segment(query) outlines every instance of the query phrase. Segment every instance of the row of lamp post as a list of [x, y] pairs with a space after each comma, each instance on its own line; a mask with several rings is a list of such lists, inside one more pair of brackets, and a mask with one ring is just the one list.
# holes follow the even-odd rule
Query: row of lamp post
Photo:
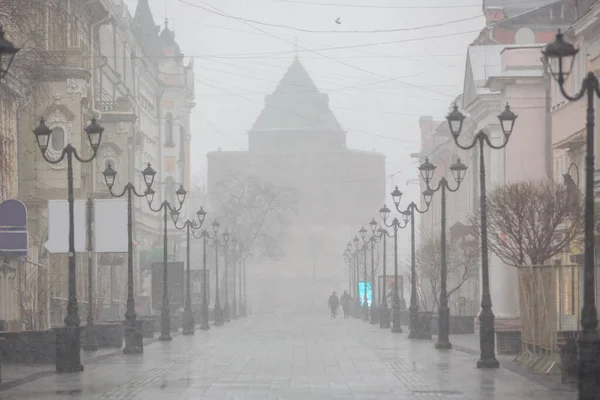
[[[449, 338], [450, 312], [448, 304], [447, 283], [446, 212], [446, 192], [456, 192], [464, 179], [468, 167], [459, 159], [450, 167], [456, 186], [452, 188], [445, 176], [439, 180], [437, 185], [431, 185], [436, 167], [426, 159], [424, 163], [418, 167], [426, 188], [422, 195], [427, 208], [421, 211], [415, 202], [411, 202], [403, 211], [400, 207], [402, 194], [397, 186], [391, 194], [396, 209], [403, 217], [403, 225], [396, 216], [388, 223], [391, 211], [385, 204], [379, 211], [383, 225], [392, 229], [393, 235], [384, 228], [378, 228], [376, 220], [371, 222], [373, 235], [365, 244], [372, 240], [382, 240], [384, 248], [384, 275], [386, 271], [386, 237], [394, 237], [394, 283], [391, 327], [393, 332], [402, 333], [401, 320], [402, 309], [399, 294], [399, 285], [397, 239], [398, 230], [407, 227], [410, 222], [411, 229], [411, 295], [409, 311], [409, 338], [422, 339], [429, 337], [419, 313], [416, 275], [415, 242], [415, 215], [426, 213], [429, 209], [435, 192], [441, 191], [441, 262], [440, 269], [441, 283], [438, 313], [439, 334], [435, 347], [439, 349], [448, 349], [452, 348]], [[481, 311], [479, 315], [480, 327], [480, 358], [477, 363], [478, 368], [496, 368], [499, 364], [495, 357], [494, 318], [489, 287], [489, 266], [487, 242], [486, 184], [485, 179], [484, 148], [486, 144], [493, 149], [501, 149], [506, 146], [513, 130], [517, 116], [507, 106], [498, 117], [503, 134], [503, 141], [499, 144], [493, 143], [487, 133], [479, 131], [469, 145], [461, 145], [458, 140], [465, 117], [456, 105], [447, 117], [453, 139], [458, 147], [464, 150], [470, 150], [479, 144], [481, 242], [482, 288]], [[387, 294], [382, 292], [379, 302], [379, 323], [381, 328], [389, 328], [389, 311], [387, 307]], [[358, 244], [353, 254], [350, 242], [344, 254], [347, 264], [353, 256], [358, 259]], [[564, 53], [569, 56], [576, 54], [571, 50], [554, 50], [566, 46], [559, 44], [549, 48], [555, 53]], [[594, 316], [587, 315], [584, 327], [598, 326], [594, 310]], [[596, 80], [593, 90], [584, 88], [579, 97], [583, 96], [584, 92], [600, 94], [600, 86]], [[362, 227], [359, 232], [363, 238], [367, 231]], [[593, 266], [593, 255], [588, 263]], [[596, 333], [590, 333], [590, 337], [596, 338]], [[593, 244], [585, 243], [593, 250]], [[587, 296], [593, 301], [593, 293]], [[586, 203], [586, 212], [591, 207]], [[590, 202], [593, 206], [593, 193]], [[589, 219], [586, 213], [586, 225]], [[387, 276], [383, 275], [386, 283]]]
[[[146, 197], [149, 208], [155, 212], [163, 212], [164, 233], [163, 254], [163, 293], [161, 319], [161, 334], [158, 340], [165, 341], [172, 340], [170, 333], [170, 307], [168, 297], [167, 228], [168, 212], [171, 211], [173, 222], [178, 230], [186, 230], [187, 250], [187, 276], [183, 334], [193, 334], [195, 326], [191, 307], [190, 236], [196, 237], [194, 232], [202, 227], [206, 213], [201, 207], [197, 214], [198, 222], [187, 219], [181, 227], [177, 223], [187, 193], [181, 186], [176, 192], [178, 205], [171, 204], [164, 200], [158, 208], [154, 208], [152, 204], [155, 192], [152, 187], [156, 173], [149, 164], [142, 172], [146, 188], [144, 193], [139, 193], [131, 182], [127, 183], [121, 193], [112, 192], [117, 173], [110, 164], [103, 173], [108, 190], [113, 197], [122, 197], [127, 195], [128, 205], [128, 261], [127, 304], [125, 318], [125, 345], [123, 350], [125, 354], [138, 354], [143, 352], [143, 342], [135, 310], [133, 258], [133, 197]], [[93, 117], [90, 124], [84, 130], [93, 154], [83, 159], [69, 142], [65, 147], [58, 158], [48, 158], [47, 151], [52, 132], [42, 119], [34, 131], [37, 144], [45, 161], [51, 164], [59, 164], [66, 158], [67, 164], [67, 192], [69, 217], [68, 282], [68, 303], [64, 329], [57, 334], [57, 359], [56, 364], [58, 372], [78, 372], [83, 370], [80, 355], [81, 342], [79, 330], [80, 322], [76, 292], [76, 270], [74, 228], [74, 217], [73, 158], [82, 163], [88, 163], [95, 159], [104, 130]], [[241, 243], [234, 244], [234, 256], [233, 313], [234, 317], [247, 315], [246, 261], [249, 254]], [[21, 50], [5, 38], [3, 27], [0, 24], [0, 80], [6, 76], [15, 56]], [[90, 273], [88, 292], [88, 308], [86, 336], [84, 349], [95, 351], [98, 347], [93, 333], [92, 292], [92, 281]], [[204, 295], [203, 326], [208, 323], [208, 302], [207, 295], [208, 287], [206, 267], [206, 254], [204, 254]], [[235, 267], [238, 262], [239, 302], [236, 297]], [[226, 317], [229, 321], [228, 282], [226, 274]], [[224, 234], [225, 261], [227, 275], [227, 249], [228, 235]], [[199, 238], [204, 238], [204, 250], [209, 236], [204, 230]], [[215, 239], [218, 229], [218, 224], [215, 220], [213, 226]], [[218, 290], [219, 284], [217, 271], [217, 296], [216, 303], [218, 303]]]
[[[187, 277], [182, 334], [193, 334], [195, 325], [191, 305], [190, 240], [192, 236], [198, 238], [213, 239], [215, 247], [222, 246], [227, 250], [229, 234], [225, 232], [221, 246], [216, 238], [219, 226], [217, 220], [213, 224], [214, 235], [210, 236], [204, 230], [199, 237], [194, 233], [201, 228], [205, 219], [206, 213], [201, 207], [196, 214], [198, 221], [188, 219], [180, 226], [178, 221], [187, 193], [181, 186], [175, 192], [177, 204], [172, 204], [165, 199], [157, 208], [152, 205], [155, 193], [152, 187], [156, 173], [149, 164], [142, 172], [146, 188], [142, 194], [129, 181], [120, 193], [113, 190], [117, 172], [109, 163], [103, 173], [110, 194], [114, 197], [127, 197], [128, 260], [127, 303], [125, 318], [125, 345], [123, 351], [126, 355], [143, 353], [143, 344], [140, 325], [136, 320], [134, 293], [133, 248], [133, 197], [145, 197], [151, 211], [163, 213], [163, 296], [162, 300], [160, 341], [172, 341], [170, 323], [170, 307], [168, 291], [168, 244], [167, 228], [169, 211], [176, 229], [186, 230], [187, 250]], [[74, 217], [73, 158], [82, 163], [89, 163], [96, 157], [104, 130], [93, 117], [91, 123], [84, 129], [93, 154], [87, 158], [82, 158], [71, 144], [67, 144], [58, 158], [48, 158], [47, 151], [52, 132], [42, 119], [34, 131], [38, 146], [45, 161], [51, 164], [59, 164], [66, 158], [67, 166], [69, 225], [68, 302], [64, 328], [57, 333], [57, 359], [56, 364], [58, 372], [78, 372], [84, 370], [80, 358], [81, 345], [79, 332], [80, 322], [76, 292], [76, 268], [74, 238]], [[98, 348], [93, 331], [92, 297], [92, 284], [90, 279], [88, 290], [88, 298], [89, 302], [84, 350], [94, 350]], [[208, 283], [206, 269], [206, 257], [204, 253], [204, 296], [202, 329], [207, 329], [208, 323]], [[217, 273], [217, 294], [215, 309], [216, 325], [222, 324], [222, 313], [219, 306], [218, 295], [219, 282]], [[241, 275], [242, 269], [240, 266], [240, 310], [246, 316], [246, 304], [241, 305]], [[244, 260], [244, 301], [245, 299], [245, 262], [247, 254], [240, 258]], [[216, 268], [218, 272], [218, 253]]]

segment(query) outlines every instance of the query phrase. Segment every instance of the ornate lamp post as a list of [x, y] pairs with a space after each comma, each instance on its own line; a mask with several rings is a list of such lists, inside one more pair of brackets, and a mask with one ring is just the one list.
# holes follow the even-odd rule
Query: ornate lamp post
[[168, 235], [167, 230], [168, 212], [176, 212], [180, 211], [184, 203], [187, 192], [180, 186], [175, 193], [179, 204], [177, 208], [173, 206], [166, 200], [163, 201], [160, 206], [156, 209], [152, 207], [155, 191], [150, 188], [146, 190], [146, 197], [149, 208], [154, 212], [163, 212], [163, 292], [161, 316], [161, 334], [158, 339], [161, 341], [171, 341], [172, 339], [170, 329], [170, 308], [168, 292], [168, 261], [167, 257], [168, 253]]
[[[360, 231], [362, 239], [366, 245], [370, 244], [371, 258], [371, 285], [372, 297], [370, 311], [370, 324], [376, 324], [379, 322], [378, 318], [376, 299], [377, 299], [375, 286], [376, 282], [374, 262], [374, 247], [376, 243], [379, 243], [380, 237], [375, 234], [377, 227], [377, 223], [373, 218], [369, 225], [371, 229], [371, 234], [368, 240], [365, 240], [366, 232], [363, 226]], [[365, 276], [366, 274], [366, 250], [365, 248]]]
[[360, 236], [362, 240], [362, 247], [364, 259], [364, 284], [363, 305], [364, 303], [363, 310], [363, 321], [369, 321], [369, 307], [367, 295], [367, 285], [368, 281], [367, 270], [367, 251], [368, 247], [367, 245], [369, 241], [365, 240], [366, 235], [367, 231], [363, 226], [359, 231]]
[[[402, 227], [396, 216], [389, 225], [387, 222], [391, 211], [385, 204], [379, 211], [382, 220], [385, 226], [392, 228], [394, 233], [393, 237], [394, 239], [394, 288], [393, 293], [392, 316], [392, 332], [397, 333], [402, 333], [403, 331], [401, 327], [401, 307], [399, 294], [398, 290], [399, 286], [398, 265], [398, 259], [397, 238], [398, 230], [404, 228], [407, 224]], [[386, 300], [386, 309], [387, 307], [387, 298]]]
[[374, 237], [383, 242], [383, 281], [379, 297], [380, 305], [378, 315], [380, 328], [390, 328], [390, 320], [389, 309], [387, 303], [387, 248], [386, 241], [387, 237], [393, 237], [383, 228], [377, 228], [377, 222], [373, 219], [370, 224]]
[[[237, 280], [236, 269], [239, 258], [238, 253], [239, 255], [239, 244], [235, 237], [232, 241], [232, 252], [233, 260], [232, 264], [233, 286], [232, 284], [233, 291], [232, 295], [231, 316], [232, 319], [238, 319], [238, 301], [236, 293]], [[241, 278], [240, 280], [240, 286], [241, 284]], [[241, 275], [241, 268], [240, 273]]]
[[[15, 56], [19, 51], [20, 49], [14, 46], [14, 44], [6, 39], [5, 40], [5, 36], [2, 25], [0, 23], [0, 79], [4, 78], [8, 72], [9, 69]], [[8, 56], [8, 60], [3, 60], [4, 55]], [[6, 63], [6, 66], [3, 66], [3, 63]]]
[[187, 219], [181, 227], [177, 224], [179, 217], [179, 211], [172, 211], [172, 218], [175, 227], [180, 230], [186, 230], [186, 281], [186, 292], [183, 320], [182, 335], [193, 335], [195, 330], [195, 325], [191, 302], [191, 271], [190, 250], [191, 248], [190, 237], [193, 236], [193, 232], [201, 228], [204, 222], [206, 215], [206, 213], [202, 207], [196, 212], [196, 214], [198, 221]]
[[228, 240], [224, 241], [223, 247], [224, 271], [224, 279], [225, 283], [224, 288], [224, 292], [225, 300], [223, 310], [223, 318], [224, 322], [231, 322], [230, 315], [229, 292], [229, 276], [228, 272], [229, 266], [228, 258], [229, 254], [229, 234], [227, 234]]
[[220, 301], [219, 284], [219, 248], [227, 246], [229, 238], [229, 234], [226, 230], [222, 235], [224, 243], [221, 245], [219, 238], [215, 235], [213, 239], [212, 244], [208, 243], [209, 246], [215, 248], [215, 296], [214, 315], [215, 317], [214, 326], [220, 326], [224, 325], [223, 310], [221, 307]]
[[420, 210], [414, 201], [409, 204], [406, 210], [400, 211], [399, 206], [402, 195], [397, 186], [392, 193], [393, 200], [396, 208], [402, 215], [406, 224], [410, 221], [411, 227], [411, 299], [409, 309], [409, 338], [413, 338], [417, 339], [424, 338], [422, 327], [419, 321], [419, 311], [417, 295], [416, 281], [415, 224], [415, 212], [422, 214], [428, 211], [433, 193], [429, 188], [422, 193], [427, 207], [425, 210]]
[[247, 283], [246, 279], [247, 273], [247, 258], [251, 255], [245, 249], [244, 245], [240, 243], [240, 257], [241, 259], [239, 271], [240, 288], [240, 316], [245, 317], [248, 315], [247, 302], [248, 304], [247, 291]]
[[436, 188], [432, 189], [429, 184], [433, 178], [436, 167], [426, 158], [425, 162], [419, 167], [422, 179], [425, 181], [427, 188], [434, 193], [441, 190], [442, 195], [441, 200], [441, 245], [440, 294], [438, 312], [438, 338], [434, 348], [439, 349], [451, 349], [452, 345], [449, 340], [450, 310], [448, 305], [447, 282], [446, 222], [446, 191], [455, 192], [459, 189], [465, 175], [467, 168], [459, 158], [456, 163], [449, 167], [456, 183], [456, 188], [451, 188], [448, 181], [445, 177], [441, 178]]
[[206, 254], [207, 254], [207, 241], [210, 240], [216, 239], [220, 226], [216, 219], [212, 224], [213, 235], [212, 236], [206, 231], [208, 230], [203, 230], [200, 236], [203, 241], [203, 294], [202, 315], [202, 319], [200, 329], [203, 330], [210, 330], [209, 319], [209, 302], [208, 293], [209, 285]]
[[356, 235], [353, 240], [354, 245], [355, 249], [354, 251], [355, 267], [355, 293], [356, 293], [354, 305], [355, 304], [354, 318], [361, 318], [360, 297], [361, 293], [360, 292], [359, 283], [360, 279], [359, 262], [359, 252], [360, 248], [359, 247], [360, 239]]
[[97, 124], [96, 119], [92, 118], [91, 122], [84, 130], [87, 135], [88, 142], [92, 149], [93, 153], [91, 157], [87, 159], [81, 158], [74, 146], [68, 143], [57, 159], [49, 159], [46, 154], [52, 130], [47, 127], [43, 118], [33, 132], [36, 138], [37, 144], [45, 161], [51, 164], [58, 164], [67, 158], [67, 170], [69, 222], [68, 272], [68, 289], [69, 293], [67, 311], [67, 315], [64, 321], [65, 325], [64, 331], [57, 340], [57, 358], [56, 362], [57, 372], [79, 372], [84, 370], [80, 360], [80, 319], [78, 313], [78, 308], [76, 288], [76, 274], [74, 217], [73, 158], [82, 163], [89, 163], [95, 158], [101, 141], [104, 128]]
[[585, 182], [584, 239], [584, 279], [583, 288], [584, 296], [581, 317], [582, 331], [579, 336], [579, 393], [578, 398], [582, 400], [595, 399], [598, 391], [597, 365], [597, 353], [600, 346], [600, 339], [597, 331], [598, 321], [595, 300], [594, 239], [594, 193], [595, 163], [594, 159], [595, 151], [595, 106], [594, 101], [596, 96], [600, 97], [600, 82], [591, 70], [583, 80], [581, 89], [577, 94], [573, 95], [568, 94], [564, 86], [565, 82], [569, 76], [575, 62], [575, 57], [579, 51], [571, 44], [565, 41], [560, 29], [555, 40], [546, 46], [543, 53], [564, 97], [571, 101], [576, 101], [586, 97], [587, 105]]
[[[144, 197], [146, 193], [142, 194], [137, 192], [134, 185], [130, 182], [127, 183], [121, 193], [117, 194], [112, 191], [117, 173], [109, 163], [103, 173], [106, 185], [111, 195], [119, 198], [127, 195], [127, 214], [128, 244], [128, 260], [127, 303], [125, 317], [125, 346], [123, 350], [124, 354], [136, 354], [143, 353], [143, 341], [137, 339], [142, 337], [141, 332], [137, 332], [136, 325], [136, 318], [134, 293], [133, 284], [134, 277], [133, 264], [133, 203], [132, 205], [133, 196], [140, 197]], [[141, 172], [147, 189], [151, 189], [154, 181], [156, 172], [152, 168], [149, 163], [146, 168]], [[88, 317], [88, 324], [93, 323], [93, 318], [90, 306]]]
[[482, 269], [481, 273], [482, 291], [481, 310], [479, 314], [480, 328], [480, 358], [477, 362], [477, 368], [499, 368], [499, 363], [495, 356], [495, 348], [494, 315], [492, 309], [492, 305], [489, 282], [489, 267], [487, 235], [486, 179], [485, 174], [484, 145], [486, 144], [493, 149], [501, 149], [506, 146], [512, 132], [517, 115], [512, 112], [507, 104], [505, 110], [498, 116], [504, 136], [503, 144], [499, 145], [494, 145], [488, 135], [482, 129], [477, 133], [471, 143], [465, 146], [461, 145], [458, 140], [465, 117], [455, 104], [453, 111], [446, 117], [454, 140], [458, 147], [465, 150], [470, 150], [479, 144], [480, 190], [481, 240], [481, 257]]

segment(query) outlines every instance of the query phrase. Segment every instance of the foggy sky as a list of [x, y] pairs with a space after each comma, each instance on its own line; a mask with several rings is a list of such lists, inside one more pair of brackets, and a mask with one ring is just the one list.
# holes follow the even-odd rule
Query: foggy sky
[[[205, 175], [206, 153], [220, 148], [224, 150], [247, 150], [247, 133], [264, 106], [264, 95], [272, 92], [294, 58], [296, 41], [298, 45], [298, 55], [320, 91], [329, 95], [332, 110], [346, 131], [348, 148], [364, 150], [374, 150], [385, 153], [388, 194], [397, 184], [405, 194], [404, 205], [419, 198], [419, 187], [415, 185], [406, 186], [406, 181], [418, 177], [416, 160], [410, 158], [410, 154], [420, 150], [418, 116], [431, 115], [440, 119], [447, 113], [450, 102], [462, 91], [466, 50], [484, 24], [480, 0], [422, 0], [417, 2], [406, 0], [149, 0], [157, 24], [164, 26], [164, 18], [168, 17], [185, 57], [195, 57], [196, 93], [197, 105], [192, 114], [192, 173]], [[396, 32], [355, 33], [325, 32], [313, 33], [300, 30], [337, 31], [368, 31], [404, 29]], [[244, 21], [239, 18], [272, 24], [288, 26], [299, 30], [270, 26]], [[366, 45], [370, 46], [331, 50], [318, 50], [327, 47]], [[133, 14], [138, 0], [125, 0]], [[389, 41], [403, 41], [399, 43], [369, 45]], [[321, 5], [313, 3], [344, 4], [337, 6]], [[384, 199], [391, 206], [391, 197]], [[341, 24], [334, 22], [339, 17]]]

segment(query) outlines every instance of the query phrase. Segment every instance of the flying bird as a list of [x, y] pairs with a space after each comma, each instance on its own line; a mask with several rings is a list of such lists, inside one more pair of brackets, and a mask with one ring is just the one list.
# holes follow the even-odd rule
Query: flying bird
[[337, 24], [341, 24], [341, 18], [338, 17], [335, 21]]

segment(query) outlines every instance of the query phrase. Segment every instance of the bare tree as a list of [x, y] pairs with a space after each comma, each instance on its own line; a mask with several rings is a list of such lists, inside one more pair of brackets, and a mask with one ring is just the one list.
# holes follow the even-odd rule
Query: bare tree
[[39, 285], [39, 277], [40, 271], [38, 266], [26, 265], [21, 265], [19, 273], [19, 283], [17, 293], [17, 301], [19, 308], [23, 329], [28, 331], [41, 329], [43, 327], [47, 309], [41, 307], [46, 303], [42, 300], [47, 294], [46, 290]]
[[[488, 242], [490, 249], [505, 263], [513, 266], [526, 265], [540, 265], [564, 249], [572, 242], [579, 239], [583, 232], [582, 204], [573, 191], [568, 190], [566, 186], [546, 181], [542, 182], [526, 181], [496, 187], [487, 198]], [[480, 218], [478, 214], [470, 218], [476, 234], [480, 234]]]
[[[422, 306], [430, 311], [437, 310], [439, 303], [439, 296], [441, 288], [441, 241], [439, 237], [428, 237], [416, 252], [417, 282], [418, 290]], [[464, 283], [470, 279], [477, 278], [479, 254], [477, 244], [471, 241], [463, 240], [448, 240], [446, 245], [448, 278], [447, 283], [447, 293], [449, 297], [461, 288]]]
[[237, 176], [231, 176], [218, 183], [214, 194], [211, 199], [211, 203], [217, 205], [219, 218], [236, 237], [256, 256], [261, 257], [276, 258], [282, 256], [282, 244], [286, 237], [288, 227], [293, 217], [297, 212], [297, 205], [296, 192], [290, 188], [278, 187], [255, 176], [244, 178]]

